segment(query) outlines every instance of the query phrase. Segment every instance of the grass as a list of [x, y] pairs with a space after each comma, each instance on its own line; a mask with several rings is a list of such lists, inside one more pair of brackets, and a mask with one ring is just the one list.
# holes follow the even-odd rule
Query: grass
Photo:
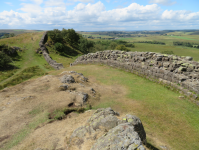
[[[150, 81], [144, 78], [139, 77], [130, 73], [125, 72], [121, 70], [111, 68], [107, 66], [101, 66], [89, 65], [85, 66], [81, 65], [82, 66], [75, 66], [71, 69], [82, 73], [88, 77], [95, 77], [99, 83], [109, 85], [124, 86], [129, 90], [125, 98], [118, 101], [111, 99], [102, 100], [99, 104], [92, 106], [95, 108], [106, 107], [110, 107], [118, 109], [122, 112], [136, 114], [142, 121], [144, 125], [146, 132], [160, 138], [167, 143], [174, 149], [190, 149], [195, 150], [199, 149], [199, 144], [197, 141], [199, 138], [199, 108], [194, 104], [187, 99], [181, 100], [178, 98], [180, 94], [169, 90], [165, 87], [159, 84]], [[132, 105], [133, 100], [141, 104], [139, 105]]]
[[38, 67], [40, 66], [35, 66], [27, 68], [24, 69], [19, 73], [12, 78], [13, 79], [8, 80], [2, 84], [0, 84], [0, 90], [6, 87], [15, 85], [27, 80], [33, 77], [37, 76], [41, 76], [46, 74], [48, 73], [44, 72], [41, 68]]
[[9, 142], [5, 144], [5, 145], [2, 149], [2, 150], [6, 150], [10, 149], [15, 146], [17, 145], [27, 137], [27, 135], [28, 135], [41, 124], [48, 121], [47, 114], [48, 113], [41, 113], [40, 115], [36, 115], [38, 116], [34, 118], [32, 122], [31, 122], [27, 125], [21, 130], [18, 133], [14, 134], [14, 135], [10, 141], [9, 139]]
[[182, 36], [172, 36], [172, 37], [181, 39], [190, 40], [195, 40], [197, 39], [192, 39]]
[[135, 47], [136, 48], [130, 48], [131, 51], [146, 52], [157, 52], [162, 53], [164, 51], [173, 51], [174, 55], [183, 56], [189, 56], [193, 57], [194, 61], [199, 61], [199, 49], [193, 48], [184, 47], [178, 46], [172, 46], [166, 45], [154, 44], [138, 43], [134, 43]]

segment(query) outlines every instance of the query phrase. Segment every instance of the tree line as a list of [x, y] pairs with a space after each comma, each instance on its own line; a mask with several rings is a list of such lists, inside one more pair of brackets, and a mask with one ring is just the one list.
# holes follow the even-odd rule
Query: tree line
[[13, 33], [0, 33], [0, 39], [9, 38], [10, 37], [14, 37], [16, 35]]
[[190, 47], [199, 48], [199, 44], [195, 43], [186, 42], [182, 42], [176, 41], [178, 42], [173, 42], [173, 45], [177, 46], [181, 46]]
[[85, 38], [80, 34], [76, 33], [74, 29], [67, 29], [67, 30], [63, 28], [62, 30], [55, 29], [51, 31], [48, 31], [48, 35], [53, 42], [54, 48], [57, 51], [62, 52], [67, 51], [66, 45], [69, 45], [83, 53], [88, 53], [93, 52], [106, 50], [108, 49], [113, 50], [117, 49], [119, 50], [128, 51], [130, 50], [129, 47], [133, 48], [134, 46], [134, 44], [128, 43], [126, 41], [114, 40], [116, 41], [103, 40], [97, 41], [95, 42], [91, 40], [89, 40]]
[[154, 41], [137, 41], [133, 43], [145, 43], [154, 44], [158, 44], [165, 45], [165, 43], [164, 42]]

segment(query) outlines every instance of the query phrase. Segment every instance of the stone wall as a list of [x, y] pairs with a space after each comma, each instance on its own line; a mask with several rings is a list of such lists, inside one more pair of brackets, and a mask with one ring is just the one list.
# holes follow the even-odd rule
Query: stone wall
[[48, 63], [50, 65], [55, 69], [59, 70], [60, 69], [64, 68], [63, 65], [64, 64], [58, 63], [56, 61], [52, 60], [48, 53], [47, 54], [47, 50], [44, 44], [46, 43], [44, 43], [46, 38], [47, 38], [47, 32], [45, 32], [42, 37], [39, 43], [39, 46], [42, 51], [43, 55], [45, 59]]
[[107, 51], [102, 51], [94, 53], [89, 53], [85, 55], [78, 57], [75, 62], [70, 65], [82, 64], [99, 63], [108, 65], [113, 67], [120, 68], [124, 69], [131, 72], [162, 83], [168, 86], [178, 90], [182, 93], [197, 100], [199, 93], [199, 63], [191, 60], [194, 58], [187, 56], [188, 57], [161, 54], [152, 52], [127, 52], [116, 50], [105, 50]]

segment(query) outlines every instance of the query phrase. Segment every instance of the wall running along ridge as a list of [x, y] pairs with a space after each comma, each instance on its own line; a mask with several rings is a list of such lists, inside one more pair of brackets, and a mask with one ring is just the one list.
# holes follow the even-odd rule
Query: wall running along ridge
[[42, 51], [43, 55], [45, 59], [48, 63], [50, 65], [55, 69], [59, 70], [60, 69], [64, 68], [63, 65], [63, 64], [55, 62], [57, 61], [52, 60], [47, 52], [46, 48], [44, 44], [46, 44], [44, 42], [47, 37], [47, 32], [45, 32], [42, 37], [39, 43], [39, 46]]
[[188, 57], [181, 56], [167, 55], [158, 53], [150, 52], [127, 52], [116, 50], [105, 50], [107, 51], [102, 51], [94, 53], [89, 53], [85, 55], [79, 57], [70, 65], [96, 63], [105, 64], [114, 67], [124, 69], [133, 73], [135, 73], [141, 76], [144, 76], [149, 79], [163, 83], [170, 87], [173, 87], [179, 91], [187, 96], [192, 98], [197, 99], [199, 94], [199, 63], [191, 60], [194, 58], [187, 56]]

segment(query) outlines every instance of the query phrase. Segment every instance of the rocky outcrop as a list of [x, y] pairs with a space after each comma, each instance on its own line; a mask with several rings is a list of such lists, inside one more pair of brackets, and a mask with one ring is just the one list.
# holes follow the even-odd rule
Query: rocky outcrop
[[96, 110], [96, 111], [87, 122], [86, 125], [78, 128], [72, 133], [68, 142], [68, 148], [72, 150], [73, 149], [83, 149], [84, 145], [88, 145], [88, 143], [92, 146], [88, 147], [90, 150], [115, 150], [119, 149], [128, 150], [135, 150], [133, 149], [145, 150], [143, 144], [146, 144], [146, 134], [142, 124], [139, 118], [135, 116], [131, 115], [126, 115], [126, 117], [121, 120], [116, 117], [120, 115], [119, 114], [110, 108], [103, 108]]
[[150, 52], [127, 52], [116, 50], [105, 50], [107, 51], [102, 51], [94, 53], [89, 53], [85, 55], [78, 57], [75, 62], [70, 65], [80, 64], [99, 63], [108, 65], [113, 67], [120, 68], [124, 69], [131, 72], [162, 83], [170, 87], [173, 87], [186, 95], [195, 99], [197, 99], [199, 94], [199, 63], [191, 60], [194, 58], [187, 56], [188, 57], [181, 56], [167, 55], [158, 53]]
[[42, 51], [43, 55], [45, 59], [48, 63], [50, 65], [55, 69], [59, 70], [60, 69], [64, 68], [63, 65], [63, 64], [55, 62], [57, 61], [52, 60], [48, 53], [47, 52], [46, 48], [44, 44], [46, 44], [44, 42], [47, 37], [47, 32], [45, 32], [42, 37], [39, 43], [39, 46]]

